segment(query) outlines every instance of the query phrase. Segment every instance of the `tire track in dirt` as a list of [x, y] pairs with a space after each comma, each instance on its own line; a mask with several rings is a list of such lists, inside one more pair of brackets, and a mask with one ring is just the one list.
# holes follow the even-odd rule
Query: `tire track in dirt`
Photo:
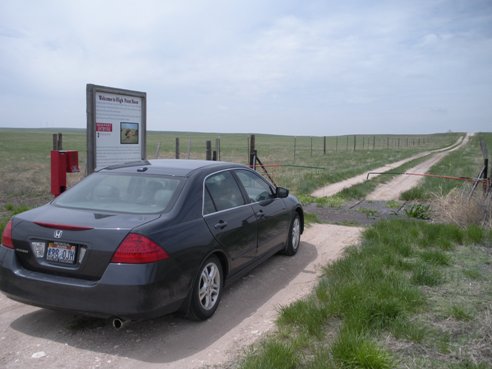
[[[468, 135], [459, 137], [456, 143], [448, 147], [436, 150], [423, 152], [402, 160], [393, 163], [387, 164], [381, 167], [365, 172], [364, 173], [342, 181], [331, 184], [314, 191], [311, 195], [314, 197], [322, 197], [333, 196], [344, 189], [366, 181], [367, 177], [370, 172], [385, 172], [396, 168], [408, 162], [434, 153], [437, 154], [447, 152], [459, 148], [465, 140], [468, 141]], [[372, 177], [378, 176], [376, 173]]]
[[[422, 176], [400, 175], [389, 182], [379, 185], [373, 192], [366, 196], [366, 200], [375, 201], [381, 201], [398, 200], [401, 194], [418, 185], [425, 178]], [[407, 172], [423, 174], [427, 173], [432, 167], [450, 153], [466, 145], [473, 134], [468, 133], [465, 137], [459, 144], [448, 150], [439, 152], [434, 154], [427, 160], [408, 170]]]

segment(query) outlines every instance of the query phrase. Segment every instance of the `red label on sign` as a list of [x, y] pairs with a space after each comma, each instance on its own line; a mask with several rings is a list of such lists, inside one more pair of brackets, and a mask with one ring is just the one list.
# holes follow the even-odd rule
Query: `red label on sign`
[[96, 132], [112, 132], [112, 124], [110, 123], [96, 123]]

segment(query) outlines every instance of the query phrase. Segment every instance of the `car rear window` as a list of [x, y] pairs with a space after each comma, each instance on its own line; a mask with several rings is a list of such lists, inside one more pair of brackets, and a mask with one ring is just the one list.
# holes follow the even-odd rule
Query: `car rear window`
[[161, 176], [141, 175], [118, 173], [96, 173], [88, 177], [72, 188], [58, 197], [54, 202], [55, 206], [106, 211], [110, 211], [134, 213], [151, 213], [164, 212], [171, 207], [181, 186], [183, 178]]

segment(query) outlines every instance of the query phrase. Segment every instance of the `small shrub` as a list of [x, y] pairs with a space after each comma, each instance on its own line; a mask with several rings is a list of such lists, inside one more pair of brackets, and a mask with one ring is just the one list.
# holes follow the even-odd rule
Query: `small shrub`
[[405, 212], [407, 216], [413, 218], [426, 220], [430, 219], [430, 205], [414, 204], [409, 208], [405, 209]]

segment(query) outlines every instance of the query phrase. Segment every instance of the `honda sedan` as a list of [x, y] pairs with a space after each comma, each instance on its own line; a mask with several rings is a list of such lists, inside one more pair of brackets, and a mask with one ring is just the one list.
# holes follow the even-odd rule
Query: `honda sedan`
[[185, 160], [151, 160], [111, 166], [92, 174], [48, 204], [14, 216], [7, 224], [3, 232], [0, 250], [0, 290], [10, 298], [24, 303], [46, 308], [69, 311], [99, 317], [129, 320], [152, 318], [180, 310], [192, 319], [205, 320], [213, 315], [220, 301], [224, 286], [274, 254], [281, 252], [287, 255], [296, 255], [304, 225], [304, 215], [299, 201], [284, 188], [275, 186], [255, 171], [243, 165], [221, 162]]

